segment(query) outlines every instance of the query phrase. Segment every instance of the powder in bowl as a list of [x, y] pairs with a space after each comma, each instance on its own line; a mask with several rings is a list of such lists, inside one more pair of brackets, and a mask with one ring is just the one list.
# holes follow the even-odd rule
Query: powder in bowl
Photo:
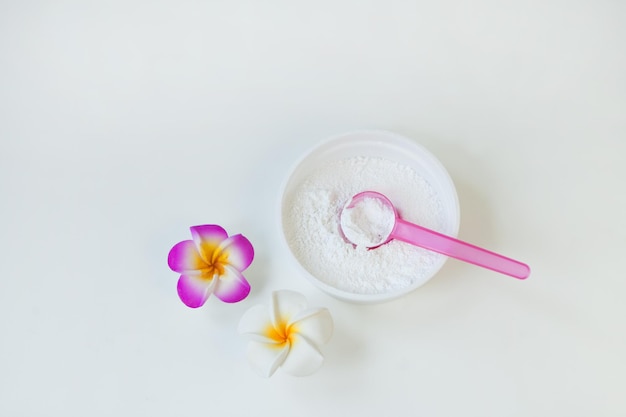
[[374, 250], [368, 250], [363, 246], [355, 247], [344, 240], [340, 232], [339, 219], [342, 208], [353, 195], [364, 190], [378, 191], [390, 197], [405, 219], [430, 228], [438, 229], [442, 221], [441, 204], [431, 186], [410, 167], [386, 159], [373, 157], [353, 157], [325, 163], [296, 189], [286, 207], [284, 230], [291, 249], [304, 268], [321, 281], [333, 287], [350, 293], [363, 294], [378, 294], [399, 291], [421, 280], [442, 255], [398, 241], [393, 241]]

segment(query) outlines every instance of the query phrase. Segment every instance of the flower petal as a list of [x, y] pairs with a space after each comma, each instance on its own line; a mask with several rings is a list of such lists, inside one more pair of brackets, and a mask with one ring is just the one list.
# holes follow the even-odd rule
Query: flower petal
[[260, 343], [255, 341], [250, 341], [248, 345], [247, 354], [248, 360], [253, 370], [263, 377], [270, 377], [284, 361], [289, 351], [289, 344], [285, 343], [281, 345]]
[[275, 328], [279, 328], [285, 324], [283, 323], [290, 323], [295, 315], [306, 308], [307, 304], [306, 298], [301, 294], [297, 292], [286, 290], [272, 292], [272, 303], [270, 311], [272, 322]]
[[305, 310], [295, 315], [292, 321], [293, 330], [304, 337], [316, 346], [320, 346], [328, 342], [333, 334], [334, 326], [333, 320], [327, 308], [315, 308]]
[[234, 303], [242, 300], [247, 297], [250, 291], [250, 285], [242, 274], [231, 266], [227, 265], [224, 268], [224, 273], [219, 277], [214, 290], [214, 295], [221, 300], [228, 303]]
[[222, 242], [219, 249], [227, 254], [228, 263], [238, 270], [241, 271], [245, 270], [251, 263], [254, 257], [254, 250], [252, 245], [248, 239], [242, 235], [238, 234], [230, 237]]
[[183, 273], [206, 268], [207, 264], [200, 256], [193, 241], [188, 240], [177, 243], [171, 250], [168, 255], [168, 264], [171, 269], [176, 272]]
[[216, 277], [212, 279], [206, 279], [196, 275], [187, 275], [183, 274], [179, 279], [177, 287], [178, 293], [181, 300], [187, 307], [196, 308], [202, 306], [214, 290], [217, 279]]
[[281, 366], [281, 369], [294, 376], [304, 376], [312, 374], [321, 367], [324, 358], [317, 348], [304, 337], [296, 333], [292, 339], [292, 343], [288, 354]]
[[263, 305], [256, 305], [246, 311], [240, 320], [238, 327], [238, 331], [239, 333], [248, 337], [252, 340], [264, 343], [273, 344], [279, 343], [277, 341], [267, 336], [268, 332], [268, 329], [272, 324], [267, 306]]
[[200, 225], [190, 227], [191, 234], [198, 251], [205, 262], [211, 264], [213, 252], [218, 248], [222, 241], [228, 238], [227, 232], [220, 225]]

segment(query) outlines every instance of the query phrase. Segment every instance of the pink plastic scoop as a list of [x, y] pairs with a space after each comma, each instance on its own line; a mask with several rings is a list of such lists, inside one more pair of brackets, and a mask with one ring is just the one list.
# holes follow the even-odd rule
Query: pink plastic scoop
[[526, 279], [530, 273], [530, 269], [528, 265], [512, 259], [409, 222], [400, 218], [396, 209], [388, 198], [382, 194], [372, 191], [366, 191], [354, 195], [343, 208], [340, 219], [340, 228], [346, 240], [357, 246], [364, 246], [370, 249], [374, 249], [395, 239], [446, 255], [485, 268], [520, 279]]

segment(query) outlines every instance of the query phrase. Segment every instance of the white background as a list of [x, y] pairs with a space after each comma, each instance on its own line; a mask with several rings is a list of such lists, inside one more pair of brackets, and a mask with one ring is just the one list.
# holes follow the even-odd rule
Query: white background
[[[0, 1], [0, 416], [212, 415], [223, 416], [626, 416], [626, 283], [623, 258], [626, 247], [626, 165], [626, 5], [620, 1], [273, 1]], [[280, 247], [276, 208], [280, 185], [296, 158], [319, 141], [347, 131], [375, 128], [395, 131], [424, 145], [444, 163], [458, 188], [461, 207], [461, 238], [530, 263], [534, 273], [523, 282], [451, 260], [432, 281], [403, 299], [381, 305], [361, 306], [340, 302], [318, 291], [300, 276]], [[279, 289], [299, 290], [313, 305], [329, 307], [337, 325], [322, 369], [312, 377], [294, 378], [279, 372], [265, 380], [252, 373], [245, 359], [245, 341], [235, 331], [240, 316], [252, 305], [269, 302], [270, 292]], [[254, 244], [257, 258], [245, 274], [253, 286], [250, 297], [230, 306], [212, 297], [202, 309], [187, 309], [176, 296], [177, 274], [169, 270], [165, 259], [172, 244], [189, 238], [188, 226], [216, 222], [232, 233], [244, 233]]]

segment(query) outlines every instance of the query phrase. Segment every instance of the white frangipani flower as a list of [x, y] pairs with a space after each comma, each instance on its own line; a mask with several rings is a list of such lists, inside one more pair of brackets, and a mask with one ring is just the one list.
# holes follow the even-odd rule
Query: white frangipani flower
[[272, 293], [271, 306], [259, 305], [251, 307], [241, 318], [238, 329], [239, 333], [250, 338], [247, 355], [253, 369], [262, 376], [269, 377], [280, 367], [283, 371], [295, 376], [303, 376], [312, 374], [320, 368], [323, 362], [323, 357], [318, 347], [326, 343], [330, 338], [333, 332], [333, 320], [327, 308], [307, 308], [307, 300], [302, 294], [292, 291], [282, 290]]

